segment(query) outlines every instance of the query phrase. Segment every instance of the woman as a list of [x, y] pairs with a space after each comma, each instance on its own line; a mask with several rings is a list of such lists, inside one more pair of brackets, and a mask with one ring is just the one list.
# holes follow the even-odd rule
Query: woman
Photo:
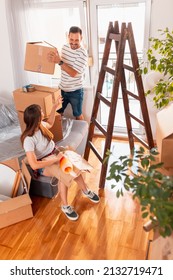
[[[36, 171], [39, 175], [56, 177], [59, 181], [59, 190], [62, 204], [61, 209], [70, 220], [77, 220], [79, 216], [73, 208], [68, 203], [67, 197], [68, 189], [74, 179], [78, 185], [79, 185], [84, 195], [97, 204], [99, 201], [99, 197], [93, 192], [88, 189], [86, 183], [85, 183], [80, 171], [76, 169], [68, 174], [64, 173], [60, 167], [60, 161], [64, 156], [63, 152], [57, 153], [57, 149], [53, 140], [53, 136], [49, 129], [53, 126], [55, 119], [55, 115], [56, 111], [61, 107], [62, 99], [60, 96], [59, 98], [53, 106], [49, 117], [47, 121], [43, 121], [44, 115], [39, 105], [34, 104], [27, 107], [24, 112], [24, 121], [26, 125], [25, 131], [21, 134], [21, 141], [26, 154], [27, 159], [29, 164], [34, 171]], [[80, 156], [74, 152], [73, 152], [72, 158], [76, 154], [78, 159], [81, 163], [85, 162], [85, 167], [88, 166], [88, 170], [90, 170], [90, 165]]]

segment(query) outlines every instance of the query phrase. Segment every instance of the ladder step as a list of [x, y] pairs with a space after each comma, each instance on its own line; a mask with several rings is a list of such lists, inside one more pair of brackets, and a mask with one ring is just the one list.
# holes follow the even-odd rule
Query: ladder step
[[109, 39], [114, 40], [119, 42], [120, 40], [120, 34], [110, 33], [109, 35]]
[[94, 123], [97, 128], [106, 136], [107, 136], [107, 132], [104, 128], [96, 119], [92, 118], [91, 119], [92, 123]]
[[105, 104], [109, 107], [111, 106], [111, 102], [106, 98], [101, 94], [103, 93], [97, 92], [97, 97]]
[[143, 126], [145, 126], [144, 122], [140, 119], [136, 117], [132, 114], [129, 112], [128, 115], [132, 118]]
[[90, 147], [97, 157], [102, 164], [103, 160], [103, 159], [100, 154], [91, 141], [88, 142], [88, 143]]
[[113, 75], [115, 75], [115, 69], [113, 69], [109, 67], [108, 68], [105, 64], [103, 67], [104, 71], [109, 73]]
[[128, 70], [132, 72], [135, 72], [133, 67], [125, 64], [123, 64], [123, 68]]
[[126, 89], [124, 89], [122, 90], [126, 92], [125, 93], [129, 95], [135, 99], [138, 100], [140, 100], [139, 96], [131, 92]]
[[136, 137], [136, 140], [146, 147], [148, 150], [149, 148], [149, 147], [148, 143], [139, 137], [133, 132], [130, 134], [132, 134], [135, 139]]

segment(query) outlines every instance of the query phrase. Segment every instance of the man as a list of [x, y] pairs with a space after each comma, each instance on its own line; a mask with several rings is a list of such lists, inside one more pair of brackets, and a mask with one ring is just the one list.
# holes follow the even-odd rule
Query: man
[[48, 61], [56, 63], [61, 67], [61, 80], [59, 86], [61, 90], [61, 93], [63, 100], [62, 108], [58, 111], [62, 115], [69, 102], [72, 107], [73, 114], [77, 120], [83, 120], [84, 118], [82, 112], [83, 96], [84, 92], [83, 90], [84, 76], [87, 64], [87, 53], [85, 49], [81, 46], [82, 36], [82, 30], [76, 26], [72, 26], [69, 31], [68, 37], [69, 43], [63, 46], [61, 56], [57, 53], [51, 52], [48, 55]]

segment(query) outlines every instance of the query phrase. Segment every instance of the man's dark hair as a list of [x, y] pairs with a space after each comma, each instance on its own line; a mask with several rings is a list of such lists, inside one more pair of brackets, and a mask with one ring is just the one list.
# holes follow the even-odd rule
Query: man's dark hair
[[80, 33], [80, 35], [82, 35], [82, 31], [79, 27], [75, 26], [73, 26], [69, 29], [69, 33]]

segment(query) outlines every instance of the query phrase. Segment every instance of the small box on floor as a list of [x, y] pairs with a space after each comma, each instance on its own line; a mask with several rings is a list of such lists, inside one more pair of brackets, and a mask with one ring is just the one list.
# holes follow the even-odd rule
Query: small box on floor
[[[14, 179], [15, 184], [13, 185], [16, 185], [16, 179], [17, 171], [21, 171], [20, 179], [18, 176], [18, 178], [22, 181], [18, 181], [18, 185], [20, 189], [20, 192], [16, 191], [16, 195], [12, 195], [15, 193], [13, 191], [6, 201], [2, 199], [0, 202], [0, 228], [4, 228], [5, 227], [33, 217], [32, 205], [32, 202], [29, 196], [29, 189], [30, 185], [31, 177], [26, 166], [24, 162], [22, 162], [22, 166], [20, 170], [19, 162], [17, 158], [13, 158], [13, 159], [8, 160], [1, 163], [0, 164], [8, 167], [15, 172], [15, 181]], [[3, 191], [3, 187], [1, 184], [0, 188], [1, 194]]]

